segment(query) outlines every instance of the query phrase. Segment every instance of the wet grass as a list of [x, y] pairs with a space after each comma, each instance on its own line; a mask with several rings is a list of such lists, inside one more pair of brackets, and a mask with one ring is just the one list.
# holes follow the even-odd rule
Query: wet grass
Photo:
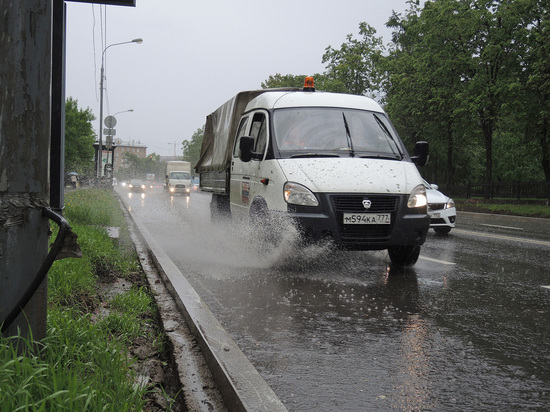
[[457, 210], [462, 211], [485, 213], [505, 214], [519, 216], [531, 217], [550, 218], [550, 206], [547, 206], [539, 204], [518, 204], [510, 202], [506, 204], [506, 201], [492, 202], [488, 200], [478, 199], [455, 199]]
[[143, 410], [146, 400], [144, 396], [146, 389], [135, 385], [134, 373], [125, 347], [105, 337], [101, 325], [92, 323], [89, 316], [84, 316], [79, 312], [67, 308], [63, 310], [50, 310], [48, 316], [48, 330], [46, 339], [39, 343], [20, 339], [1, 339], [0, 344], [0, 403], [2, 411], [33, 410], [55, 411], [59, 410], [82, 411], [98, 411], [102, 410], [115, 411]]
[[[152, 298], [143, 287], [135, 286], [103, 303], [98, 284], [99, 279], [109, 282], [117, 278], [134, 280], [142, 276], [136, 254], [130, 242], [125, 242], [123, 237], [129, 237], [120, 205], [112, 192], [93, 189], [86, 189], [67, 193], [65, 215], [76, 235], [84, 256], [80, 259], [70, 258], [56, 261], [48, 274], [48, 304], [47, 337], [39, 342], [19, 337], [0, 338], [0, 411], [64, 410], [71, 411], [134, 411], [147, 410], [148, 398], [151, 388], [140, 383], [135, 366], [136, 360], [131, 354], [131, 345], [137, 340], [150, 340], [155, 346], [162, 350], [162, 337], [152, 325], [156, 316], [156, 309]], [[110, 238], [106, 226], [121, 226], [121, 239], [117, 242]], [[55, 229], [51, 239], [55, 239]]]

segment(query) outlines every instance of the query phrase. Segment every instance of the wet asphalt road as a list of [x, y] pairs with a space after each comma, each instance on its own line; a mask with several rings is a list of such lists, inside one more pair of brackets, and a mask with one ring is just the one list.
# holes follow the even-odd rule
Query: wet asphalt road
[[209, 215], [209, 194], [194, 193], [189, 197], [171, 197], [161, 189], [129, 198], [126, 191], [118, 187], [128, 204], [185, 275], [260, 373], [290, 411], [443, 410], [550, 410], [550, 288], [550, 221], [460, 214], [456, 228], [446, 237], [436, 236], [431, 230], [416, 266], [405, 270], [391, 270], [386, 252], [337, 252], [325, 247], [300, 248], [293, 244], [293, 232], [289, 229], [282, 246], [275, 250], [266, 248], [247, 228], [237, 224], [211, 225]]

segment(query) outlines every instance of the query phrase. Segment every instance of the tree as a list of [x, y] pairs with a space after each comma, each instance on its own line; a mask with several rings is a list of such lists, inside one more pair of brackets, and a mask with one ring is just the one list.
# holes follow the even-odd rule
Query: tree
[[290, 75], [292, 74], [282, 75], [278, 73], [274, 75], [270, 75], [268, 79], [261, 83], [261, 88], [264, 89], [270, 88], [293, 87], [299, 88], [303, 87], [305, 75]]
[[201, 150], [202, 143], [204, 135], [204, 126], [203, 126], [195, 131], [192, 136], [191, 141], [185, 139], [182, 143], [183, 151], [183, 160], [191, 162], [191, 170], [193, 171], [196, 164], [199, 159]]
[[153, 153], [144, 158], [140, 157], [133, 153], [127, 152], [124, 154], [127, 167], [118, 171], [117, 177], [122, 179], [139, 178], [144, 179], [149, 174], [154, 174], [156, 180], [161, 180], [163, 177], [163, 169], [160, 160], [160, 155]]
[[352, 94], [376, 96], [380, 89], [383, 75], [380, 64], [382, 60], [384, 49], [381, 37], [375, 37], [376, 30], [365, 22], [361, 22], [359, 32], [363, 39], [357, 39], [353, 38], [352, 34], [348, 34], [346, 43], [342, 44], [340, 49], [335, 49], [330, 46], [327, 47], [323, 56], [322, 62], [327, 64], [326, 77], [342, 84], [347, 91]]
[[78, 108], [78, 102], [70, 97], [66, 100], [65, 117], [65, 167], [67, 172], [71, 171], [75, 171], [81, 174], [93, 174], [94, 166], [94, 154], [95, 150], [93, 146], [95, 139], [95, 134], [93, 130], [92, 123], [95, 119], [95, 117], [89, 108], [85, 110]]
[[[509, 112], [523, 127], [523, 142], [527, 144], [535, 142], [539, 145], [538, 156], [548, 190], [548, 198], [550, 202], [550, 73], [548, 69], [550, 65], [550, 8], [547, 1], [535, 0], [517, 0], [509, 4], [510, 13], [521, 20], [515, 37], [516, 41], [513, 45], [519, 62], [519, 68], [516, 81], [509, 86], [518, 98]], [[530, 160], [536, 156], [526, 158]]]
[[476, 151], [472, 136], [476, 136], [474, 116], [469, 110], [467, 102], [464, 98], [465, 90], [465, 79], [471, 78], [471, 53], [469, 44], [476, 28], [473, 14], [467, 3], [455, 0], [444, 0], [427, 3], [422, 10], [413, 6], [404, 18], [394, 13], [387, 25], [396, 30], [393, 35], [394, 45], [389, 56], [385, 61], [385, 68], [388, 74], [385, 85], [388, 103], [386, 108], [399, 129], [403, 131], [405, 141], [429, 140], [431, 148], [431, 162], [427, 169], [432, 179], [445, 178], [448, 185], [455, 183], [456, 174], [471, 174], [472, 148]]
[[[447, 157], [446, 168], [448, 184], [454, 180], [455, 165], [472, 164], [472, 156], [479, 151], [469, 143], [471, 136], [478, 136], [485, 156], [484, 181], [493, 182], [494, 157], [493, 148], [495, 140], [505, 135], [509, 139], [518, 137], [503, 128], [503, 109], [513, 97], [509, 89], [519, 67], [514, 49], [518, 20], [510, 11], [509, 0], [440, 0], [432, 2], [426, 2], [423, 9], [416, 8], [403, 19], [393, 16], [388, 25], [400, 28], [394, 36], [396, 46], [392, 54], [393, 63], [389, 70], [391, 79], [388, 94], [388, 111], [399, 108], [398, 117], [407, 111], [402, 108], [421, 110], [422, 114], [417, 120], [421, 125], [414, 130], [427, 132], [436, 149], [446, 147]], [[442, 150], [435, 153], [437, 158], [443, 156]], [[432, 134], [439, 129], [439, 136]], [[455, 156], [463, 156], [456, 162]], [[472, 125], [477, 125], [477, 130], [472, 129]]]

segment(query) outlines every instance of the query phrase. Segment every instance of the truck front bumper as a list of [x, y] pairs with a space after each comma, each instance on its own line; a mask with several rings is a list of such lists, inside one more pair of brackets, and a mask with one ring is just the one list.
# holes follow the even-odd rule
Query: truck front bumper
[[169, 188], [169, 192], [176, 194], [174, 193], [190, 194], [190, 187], [186, 187], [185, 185], [176, 185], [174, 186], [170, 185]]
[[[423, 245], [430, 223], [430, 218], [425, 208], [421, 210], [412, 210], [407, 207], [408, 196], [404, 195], [341, 194], [316, 194], [320, 201], [320, 205], [316, 207], [311, 207], [288, 205], [288, 213], [304, 236], [308, 239], [317, 240], [328, 239], [333, 241], [340, 248], [352, 250], [370, 250], [385, 249], [389, 246], [400, 245]], [[390, 224], [344, 224], [344, 213], [382, 213], [391, 215]], [[371, 207], [367, 210], [362, 206], [365, 199], [371, 200]]]

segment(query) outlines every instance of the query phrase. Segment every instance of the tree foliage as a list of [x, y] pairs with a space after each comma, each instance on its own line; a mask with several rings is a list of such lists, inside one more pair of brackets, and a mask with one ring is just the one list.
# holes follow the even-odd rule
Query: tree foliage
[[360, 95], [371, 94], [379, 91], [382, 82], [383, 74], [381, 70], [381, 62], [384, 50], [383, 42], [381, 37], [376, 37], [376, 30], [364, 22], [359, 25], [359, 33], [363, 39], [355, 39], [352, 34], [348, 34], [347, 38], [347, 42], [342, 44], [340, 49], [335, 49], [330, 46], [327, 47], [323, 56], [322, 62], [327, 64], [327, 77], [342, 84], [348, 93]]
[[[304, 81], [307, 76], [305, 75], [290, 75], [292, 74], [282, 75], [278, 73], [274, 75], [270, 75], [268, 79], [260, 84], [263, 89], [272, 88], [290, 87], [301, 88], [304, 86]], [[315, 86], [316, 90], [337, 93], [349, 93], [344, 84], [340, 80], [332, 78], [324, 74], [314, 74]]]
[[[539, 138], [540, 144], [539, 152], [534, 151], [534, 136], [539, 133], [547, 135], [543, 124], [540, 110], [530, 111], [534, 116], [529, 120], [529, 107], [533, 108], [533, 96], [542, 96], [539, 85], [529, 89], [529, 74], [541, 60], [533, 55], [537, 47], [536, 37], [538, 24], [547, 21], [548, 4], [537, 0], [469, 0], [439, 0], [425, 3], [424, 8], [412, 7], [405, 17], [393, 15], [388, 24], [394, 30], [392, 51], [387, 59], [388, 81], [387, 85], [388, 111], [396, 124], [405, 126], [402, 131], [406, 138], [429, 140], [432, 147], [432, 175], [444, 174], [448, 184], [461, 183], [474, 180], [490, 182], [501, 180], [542, 180], [543, 174], [529, 166], [533, 163], [533, 158], [542, 157], [542, 163], [547, 150], [544, 145], [545, 138]], [[540, 100], [535, 104], [542, 109], [548, 103]], [[532, 130], [536, 118], [542, 127]], [[531, 130], [527, 139], [525, 132]], [[548, 182], [550, 174], [545, 172]]]
[[200, 155], [201, 148], [204, 135], [204, 126], [203, 126], [194, 132], [192, 136], [191, 141], [185, 139], [182, 143], [183, 151], [183, 160], [191, 162], [191, 170], [193, 171], [196, 164], [199, 159]]
[[155, 174], [155, 180], [158, 182], [163, 180], [163, 167], [159, 154], [153, 153], [144, 158], [140, 157], [134, 153], [128, 152], [124, 152], [126, 167], [119, 169], [116, 176], [118, 179], [125, 180], [133, 178], [145, 179], [148, 174]]
[[[522, 181], [526, 182], [546, 180], [550, 186], [550, 68], [550, 3], [546, 0], [428, 0], [420, 7], [418, 0], [408, 0], [409, 8], [404, 14], [393, 13], [386, 25], [392, 29], [392, 41], [385, 47], [373, 28], [366, 23], [359, 23], [359, 38], [349, 34], [340, 48], [327, 47], [321, 60], [326, 64], [326, 72], [315, 77], [318, 90], [321, 79], [339, 87], [338, 91], [374, 97], [384, 106], [406, 145], [410, 148], [418, 139], [430, 142], [430, 165], [420, 170], [428, 179], [452, 185], [470, 182]], [[276, 74], [263, 83], [262, 87], [299, 86], [304, 76]]]
[[80, 174], [93, 174], [94, 166], [94, 150], [95, 134], [92, 125], [92, 121], [94, 121], [95, 117], [89, 108], [84, 110], [78, 108], [78, 102], [70, 97], [66, 100], [65, 115], [65, 172], [76, 172]]

